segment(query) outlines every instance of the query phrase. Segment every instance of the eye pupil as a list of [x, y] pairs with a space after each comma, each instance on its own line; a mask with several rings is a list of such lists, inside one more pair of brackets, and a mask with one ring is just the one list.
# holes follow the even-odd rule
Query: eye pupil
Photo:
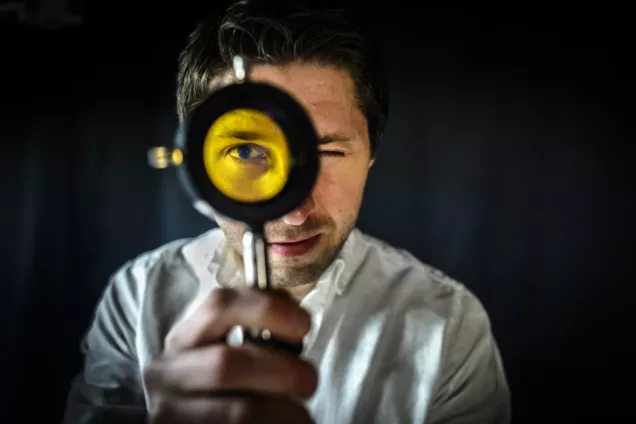
[[250, 157], [251, 149], [248, 145], [237, 146], [237, 152], [240, 158], [244, 159], [248, 159]]

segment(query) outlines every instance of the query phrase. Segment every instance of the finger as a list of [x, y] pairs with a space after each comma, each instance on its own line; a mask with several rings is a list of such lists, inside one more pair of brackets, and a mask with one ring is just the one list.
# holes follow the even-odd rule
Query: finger
[[215, 397], [201, 396], [184, 398], [174, 397], [165, 397], [158, 400], [151, 405], [150, 414], [150, 423], [155, 424], [199, 424], [219, 423], [238, 424], [247, 423], [251, 424], [270, 423], [274, 420], [277, 424], [309, 424], [313, 422], [305, 407], [289, 399], [273, 397], [251, 396]]
[[291, 342], [301, 341], [310, 329], [311, 323], [311, 316], [289, 297], [248, 288], [244, 289], [232, 289], [222, 288], [213, 290], [203, 304], [189, 318], [178, 323], [169, 333], [166, 339], [164, 354], [169, 356], [186, 349], [217, 342], [225, 337], [231, 328], [238, 325], [250, 328], [268, 329], [275, 336]]
[[309, 398], [317, 388], [318, 376], [312, 364], [299, 358], [269, 349], [252, 346], [232, 347], [222, 344], [216, 344], [206, 347], [190, 350], [172, 358], [166, 358], [150, 363], [145, 369], [144, 378], [148, 387], [159, 387], [163, 390], [177, 394], [192, 393], [217, 393], [231, 391], [249, 391], [290, 396], [300, 398]]

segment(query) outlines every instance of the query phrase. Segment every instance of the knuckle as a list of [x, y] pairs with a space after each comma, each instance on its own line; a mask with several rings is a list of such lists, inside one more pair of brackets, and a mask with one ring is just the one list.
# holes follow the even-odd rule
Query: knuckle
[[234, 299], [235, 295], [234, 290], [226, 288], [217, 288], [219, 289], [212, 290], [207, 297], [205, 304], [206, 308], [203, 309], [214, 310], [223, 309], [227, 307], [230, 302]]
[[193, 342], [194, 344], [198, 343], [205, 334], [205, 332], [215, 328], [222, 320], [224, 310], [219, 307], [204, 307], [196, 311], [196, 323], [193, 328], [188, 329], [192, 334]]
[[181, 336], [181, 329], [179, 324], [170, 330], [166, 336], [164, 342], [164, 350], [167, 352], [172, 352], [176, 350], [182, 343], [180, 342]]
[[230, 295], [223, 289], [218, 289], [213, 291], [195, 311], [192, 315], [184, 320], [180, 321], [170, 329], [164, 340], [164, 348], [167, 353], [174, 353], [184, 348], [192, 347], [198, 343], [208, 329], [214, 328], [222, 319], [224, 310], [230, 302]]
[[223, 309], [219, 307], [205, 307], [197, 311], [198, 316], [197, 319], [200, 323], [199, 327], [201, 332], [206, 330], [204, 329], [214, 328], [218, 324], [222, 317]]

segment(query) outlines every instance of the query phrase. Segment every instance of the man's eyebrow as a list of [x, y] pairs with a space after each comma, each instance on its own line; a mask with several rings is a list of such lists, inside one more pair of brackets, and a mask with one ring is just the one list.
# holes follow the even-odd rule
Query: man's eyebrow
[[335, 142], [349, 142], [353, 141], [351, 137], [346, 136], [342, 134], [325, 134], [327, 135], [320, 136], [318, 140], [318, 145], [322, 145], [329, 144]]
[[[228, 131], [224, 131], [219, 135], [222, 137], [226, 137], [239, 139], [245, 141], [251, 141], [263, 139], [263, 135], [255, 131], [229, 130]], [[336, 142], [353, 142], [352, 138], [341, 134], [334, 133], [332, 134], [328, 134], [318, 137], [318, 145], [324, 145]]]
[[219, 135], [222, 137], [236, 138], [241, 140], [248, 141], [258, 140], [263, 138], [263, 134], [253, 131], [227, 130], [229, 131], [224, 131]]

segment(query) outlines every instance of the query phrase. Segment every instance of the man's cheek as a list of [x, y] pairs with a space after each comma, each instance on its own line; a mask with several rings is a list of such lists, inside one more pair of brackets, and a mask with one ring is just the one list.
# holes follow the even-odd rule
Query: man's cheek
[[343, 219], [342, 217], [348, 216], [357, 209], [360, 197], [359, 191], [353, 186], [345, 184], [334, 184], [324, 187], [324, 190], [317, 194], [318, 200], [317, 200], [330, 217], [330, 218], [338, 223]]
[[347, 172], [345, 166], [337, 167], [331, 166], [320, 173], [314, 189], [314, 196], [321, 200], [326, 204], [332, 204], [346, 199], [347, 193], [351, 192], [356, 183], [351, 179], [352, 175]]

